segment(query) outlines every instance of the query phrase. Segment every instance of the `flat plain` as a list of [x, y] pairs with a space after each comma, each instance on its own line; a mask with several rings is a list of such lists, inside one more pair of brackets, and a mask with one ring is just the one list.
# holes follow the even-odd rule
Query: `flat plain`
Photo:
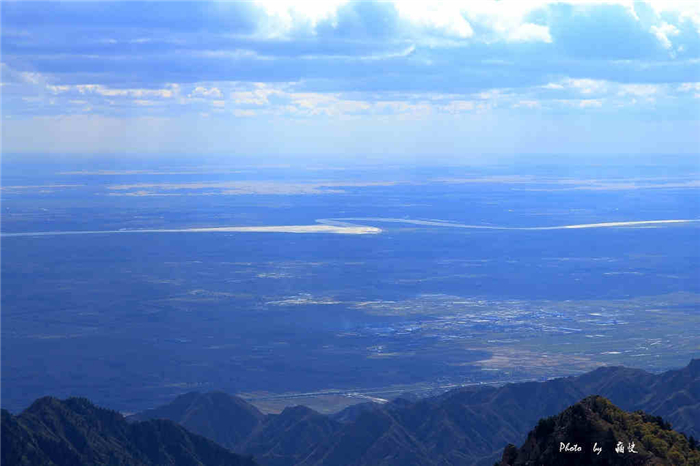
[[461, 168], [318, 170], [229, 168], [214, 172], [173, 168], [168, 170], [48, 170], [30, 175], [3, 168], [2, 209], [2, 407], [18, 412], [39, 396], [86, 396], [100, 405], [123, 411], [147, 410], [189, 390], [221, 390], [243, 396], [270, 413], [292, 404], [306, 404], [327, 413], [369, 399], [381, 402], [403, 392], [431, 394], [460, 385], [494, 384], [578, 374], [602, 365], [623, 365], [657, 371], [684, 366], [700, 353], [700, 233], [697, 175], [681, 167], [661, 177], [650, 168], [623, 174], [584, 166], [576, 173], [537, 169], [524, 176], [506, 168]]

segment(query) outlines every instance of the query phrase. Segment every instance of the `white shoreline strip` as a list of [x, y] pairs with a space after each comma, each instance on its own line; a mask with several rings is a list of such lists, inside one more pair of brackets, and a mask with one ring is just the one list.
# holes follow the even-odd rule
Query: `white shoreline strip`
[[328, 225], [342, 225], [344, 226], [353, 225], [345, 221], [401, 223], [420, 225], [435, 226], [470, 229], [506, 230], [525, 231], [552, 230], [594, 228], [619, 227], [629, 227], [653, 225], [666, 224], [680, 224], [685, 223], [700, 222], [700, 219], [681, 219], [659, 220], [616, 222], [611, 222], [541, 227], [510, 227], [463, 224], [437, 220], [417, 220], [393, 218], [374, 218], [364, 217], [362, 218], [347, 218], [325, 219], [318, 219], [317, 222]]
[[507, 230], [516, 231], [533, 231], [595, 228], [628, 227], [669, 224], [678, 224], [700, 222], [700, 219], [678, 219], [620, 222], [611, 222], [542, 227], [506, 227], [462, 224], [443, 221], [435, 221], [389, 218], [341, 218], [337, 219], [318, 219], [316, 225], [259, 226], [218, 227], [204, 228], [174, 229], [109, 230], [101, 231], [63, 231], [41, 232], [1, 233], [1, 237], [55, 236], [64, 235], [104, 234], [127, 233], [191, 233], [214, 232], [238, 232], [242, 233], [251, 232], [274, 233], [321, 233], [358, 235], [383, 233], [380, 228], [349, 223], [346, 221], [365, 221], [414, 224], [418, 225], [437, 226], [467, 229]]
[[614, 222], [590, 224], [569, 225], [560, 228], [572, 229], [583, 228], [592, 228], [611, 227], [628, 226], [647, 225], [664, 224], [683, 223], [696, 222], [700, 220], [682, 219], [678, 219], [676, 220], [664, 220], [642, 221], [618, 222]]
[[127, 233], [176, 233], [239, 232], [243, 233], [250, 232], [273, 233], [319, 233], [342, 234], [356, 235], [371, 234], [378, 234], [382, 232], [380, 228], [365, 226], [357, 226], [345, 227], [326, 225], [291, 225], [287, 226], [265, 226], [231, 227], [195, 228], [185, 229], [158, 229], [124, 230], [88, 231], [66, 231], [44, 232], [2, 233], [2, 237], [52, 236], [67, 235], [104, 234]]

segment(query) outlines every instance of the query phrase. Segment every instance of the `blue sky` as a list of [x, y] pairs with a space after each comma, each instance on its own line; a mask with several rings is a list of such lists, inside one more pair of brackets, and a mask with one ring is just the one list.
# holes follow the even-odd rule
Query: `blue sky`
[[520, 153], [567, 154], [698, 154], [700, 150], [700, 3], [692, 1], [609, 1], [556, 3], [547, 1], [499, 1], [469, 2], [223, 2], [2, 2], [2, 148], [5, 153], [231, 154], [250, 157], [283, 156], [348, 157], [406, 160], [440, 158], [463, 160]]

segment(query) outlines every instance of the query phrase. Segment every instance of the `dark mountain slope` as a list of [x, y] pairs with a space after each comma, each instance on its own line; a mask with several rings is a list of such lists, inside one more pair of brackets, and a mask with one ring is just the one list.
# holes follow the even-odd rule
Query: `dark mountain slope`
[[643, 402], [652, 392], [652, 387], [658, 379], [658, 376], [639, 369], [633, 369], [622, 367], [602, 367], [590, 372], [571, 378], [582, 391], [599, 392], [605, 392], [611, 397], [622, 399], [626, 399], [630, 402]]
[[204, 437], [190, 433], [178, 424], [165, 420], [152, 420], [130, 424], [117, 412], [97, 407], [84, 398], [73, 398], [62, 401], [48, 396], [38, 400], [17, 417], [3, 410], [2, 415], [2, 464], [15, 465], [77, 466], [86, 465], [134, 465], [138, 466], [167, 465], [201, 466], [205, 465], [254, 466], [253, 461], [234, 454]]
[[252, 434], [245, 444], [239, 446], [238, 450], [259, 458], [260, 462], [269, 466], [283, 466], [301, 463], [321, 444], [341, 429], [342, 425], [338, 422], [311, 409], [303, 406], [288, 407], [278, 415], [269, 415], [263, 425]]
[[[492, 464], [499, 457], [506, 443], [521, 443], [528, 431], [539, 419], [558, 413], [589, 395], [597, 394], [607, 397], [622, 408], [631, 411], [640, 409], [667, 419], [680, 431], [700, 438], [700, 360], [695, 360], [685, 368], [656, 375], [640, 370], [617, 367], [605, 367], [580, 376], [563, 378], [548, 381], [510, 384], [500, 387], [467, 387], [451, 391], [435, 397], [415, 401], [403, 398], [383, 405], [365, 404], [338, 414], [335, 419], [296, 407], [278, 416], [268, 416], [241, 442], [223, 444], [240, 453], [254, 453], [262, 464], [277, 465], [282, 464], [312, 466], [343, 464], [356, 465], [390, 464], [400, 458], [408, 464], [445, 465]], [[218, 439], [216, 432], [209, 433], [205, 415], [197, 424], [191, 420], [185, 425], [196, 432]], [[239, 415], [233, 414], [228, 417], [234, 422]], [[249, 423], [240, 432], [250, 429]], [[170, 419], [180, 419], [180, 413]], [[290, 439], [299, 438], [296, 445]]]
[[2, 446], [1, 457], [1, 464], [24, 465], [39, 465], [41, 464], [50, 465], [54, 464], [46, 453], [41, 448], [35, 436], [30, 431], [20, 424], [12, 414], [3, 409], [2, 412], [1, 431], [1, 442]]
[[683, 369], [669, 371], [659, 375], [652, 388], [648, 398], [633, 409], [641, 409], [652, 414], [659, 415], [669, 420], [677, 431], [683, 432], [696, 438], [700, 437], [700, 359], [696, 359]]
[[178, 397], [169, 404], [127, 417], [128, 421], [155, 419], [168, 419], [180, 424], [191, 431], [211, 439], [224, 447], [233, 449], [246, 441], [253, 431], [261, 425], [266, 417], [257, 408], [238, 397], [219, 392], [202, 393], [192, 392]]
[[331, 418], [339, 422], [344, 423], [348, 423], [353, 421], [357, 419], [361, 413], [367, 411], [371, 411], [381, 406], [377, 403], [371, 402], [365, 402], [353, 405], [352, 405], [336, 413], [330, 415]]
[[[644, 371], [620, 367], [602, 368], [584, 375], [540, 382], [509, 384], [499, 388], [486, 387], [458, 389], [436, 397], [404, 405], [400, 408], [385, 405], [365, 412], [365, 423], [378, 430], [376, 439], [387, 439], [388, 424], [381, 422], [385, 412], [389, 411], [392, 418], [402, 429], [407, 438], [415, 439], [417, 443], [413, 457], [425, 456], [438, 464], [492, 464], [506, 443], [522, 440], [529, 428], [541, 418], [557, 413], [586, 396], [597, 393], [610, 397], [627, 409], [646, 409], [666, 417], [690, 435], [695, 435], [700, 426], [700, 411], [697, 406], [697, 386], [700, 376], [697, 362], [693, 361], [687, 368], [658, 375], [651, 374]], [[334, 449], [341, 452], [353, 450], [354, 438], [340, 435], [334, 439], [325, 458], [332, 457]], [[369, 450], [380, 452], [378, 447], [371, 443], [364, 446], [355, 443], [355, 454], [359, 456], [361, 447], [367, 450], [362, 457], [370, 464], [380, 460], [381, 454], [370, 460]], [[386, 454], [399, 448], [397, 444], [384, 446]], [[400, 448], [411, 448], [411, 443], [405, 443]], [[342, 431], [353, 427], [352, 423]], [[310, 464], [327, 464], [319, 462]]]
[[423, 465], [428, 466], [437, 464], [418, 440], [414, 437], [387, 410], [365, 411], [353, 422], [345, 426], [341, 432], [331, 438], [328, 443], [319, 445], [316, 449], [301, 465], [306, 466], [316, 465], [333, 466], [352, 466], [369, 465], [386, 466], [395, 465], [416, 466]]
[[640, 412], [626, 413], [601, 396], [590, 396], [568, 408], [560, 414], [540, 421], [519, 450], [510, 444], [504, 451], [500, 466], [551, 465], [617, 465], [621, 466], [650, 465], [700, 466], [700, 451], [691, 448], [687, 439], [682, 435], [670, 429], [669, 425], [660, 418]]

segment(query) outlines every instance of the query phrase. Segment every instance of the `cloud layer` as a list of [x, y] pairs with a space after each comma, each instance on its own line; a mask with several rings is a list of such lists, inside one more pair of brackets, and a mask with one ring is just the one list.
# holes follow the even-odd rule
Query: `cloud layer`
[[[190, 150], [208, 141], [213, 151], [229, 151], [241, 146], [220, 141], [221, 131], [251, 139], [243, 150], [271, 151], [262, 134], [296, 153], [324, 153], [343, 145], [343, 128], [359, 135], [378, 127], [389, 132], [378, 146], [425, 152], [432, 145], [441, 153], [466, 150], [508, 152], [523, 144], [526, 152], [566, 151], [567, 145], [548, 136], [539, 143], [525, 136], [555, 127], [576, 141], [576, 131], [601, 127], [586, 150], [599, 150], [607, 143], [612, 151], [640, 149], [696, 153], [700, 140], [687, 134], [697, 130], [700, 105], [700, 7], [691, 2], [661, 2], [601, 1], [558, 3], [543, 1], [428, 2], [108, 2], [8, 2], [2, 7], [2, 72], [4, 150], [80, 152]], [[400, 137], [418, 127], [439, 129], [432, 140], [405, 142]], [[477, 136], [472, 144], [459, 143], [451, 149], [445, 140], [451, 133]], [[494, 130], [482, 128], [485, 121], [498, 123], [506, 141], [490, 142]], [[188, 142], [181, 137], [184, 127], [204, 131]], [[342, 149], [347, 153], [375, 148], [355, 142]], [[89, 127], [101, 137], [79, 139], [80, 127]], [[640, 133], [644, 143], [630, 146], [629, 131]], [[301, 144], [298, 137], [320, 133], [325, 134]], [[148, 120], [150, 131], [137, 129]], [[655, 139], [648, 134], [650, 126], [659, 137]], [[677, 132], [666, 126], [673, 121]]]

